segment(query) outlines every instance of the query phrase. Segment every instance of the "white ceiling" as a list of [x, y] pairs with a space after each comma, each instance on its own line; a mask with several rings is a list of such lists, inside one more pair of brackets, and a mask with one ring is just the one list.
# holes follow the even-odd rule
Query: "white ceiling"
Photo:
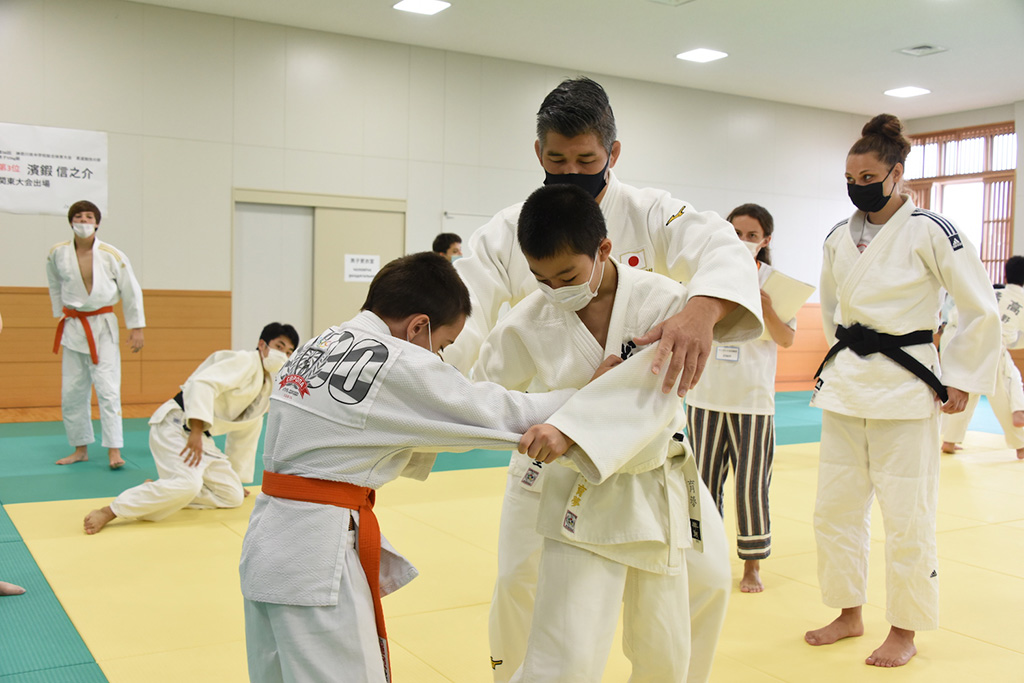
[[[915, 118], [1024, 101], [1024, 0], [696, 0], [674, 7], [650, 0], [450, 0], [453, 6], [431, 18], [392, 10], [393, 0], [136, 0], [144, 3], [356, 36], [559, 67], [576, 72], [604, 74], [868, 115], [884, 111]], [[700, 46], [728, 52], [730, 57], [706, 65], [675, 60], [675, 55]], [[930, 89], [933, 94], [908, 99], [883, 96], [883, 90], [909, 85]], [[896, 50], [923, 44], [941, 45], [950, 51], [925, 57], [904, 56]]]

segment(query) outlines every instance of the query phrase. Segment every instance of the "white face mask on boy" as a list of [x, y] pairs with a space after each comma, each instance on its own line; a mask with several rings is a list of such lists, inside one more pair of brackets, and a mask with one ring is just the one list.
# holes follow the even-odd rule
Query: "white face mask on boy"
[[269, 348], [267, 356], [262, 359], [262, 363], [264, 368], [271, 376], [275, 376], [281, 369], [288, 360], [288, 356], [283, 352], [277, 349]]
[[[590, 283], [596, 271], [598, 256], [595, 255], [594, 265], [589, 278], [583, 284], [566, 286], [555, 289], [543, 283], [538, 283], [538, 287], [549, 303], [566, 312], [576, 312], [586, 307], [597, 294], [597, 290], [590, 290]], [[602, 261], [601, 275], [598, 279], [598, 288], [603, 278], [604, 269], [607, 261]]]
[[87, 239], [93, 235], [96, 228], [96, 224], [84, 223], [72, 223], [71, 227], [76, 236], [82, 239]]

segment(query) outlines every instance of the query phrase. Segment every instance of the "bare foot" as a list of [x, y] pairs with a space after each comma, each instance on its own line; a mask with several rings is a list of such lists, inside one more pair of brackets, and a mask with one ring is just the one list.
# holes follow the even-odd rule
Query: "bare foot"
[[81, 462], [88, 461], [87, 446], [78, 446], [72, 454], [57, 461], [56, 464], [61, 465], [66, 465]]
[[1014, 411], [1012, 415], [1012, 422], [1015, 427], [1024, 427], [1024, 411]]
[[954, 443], [950, 442], [943, 442], [941, 449], [942, 453], [951, 454], [958, 450], [963, 450], [960, 446]]
[[98, 533], [108, 523], [117, 517], [108, 505], [104, 507], [94, 510], [87, 514], [84, 520], [84, 527], [85, 533], [90, 535]]
[[764, 586], [759, 577], [759, 560], [745, 560], [744, 565], [744, 573], [740, 583], [740, 590], [744, 593], [758, 593], [763, 592]]
[[906, 665], [917, 652], [914, 642], [915, 632], [895, 627], [891, 627], [890, 633], [881, 646], [877, 649], [865, 660], [865, 664], [881, 667], [896, 667]]
[[1024, 448], [1020, 448], [1016, 450], [1016, 455], [1017, 459], [1022, 460], [1024, 460]]
[[110, 448], [108, 451], [110, 470], [118, 469], [125, 465], [125, 462], [121, 456], [120, 448]]
[[810, 644], [816, 646], [831, 644], [848, 637], [858, 637], [863, 635], [863, 624], [861, 614], [861, 607], [843, 609], [839, 617], [829, 624], [819, 629], [808, 631], [805, 635], [805, 641]]
[[22, 594], [26, 592], [24, 588], [7, 582], [0, 581], [0, 596], [10, 596]]
[[246, 497], [250, 496], [251, 492], [249, 489], [243, 489], [244, 493], [244, 497]]

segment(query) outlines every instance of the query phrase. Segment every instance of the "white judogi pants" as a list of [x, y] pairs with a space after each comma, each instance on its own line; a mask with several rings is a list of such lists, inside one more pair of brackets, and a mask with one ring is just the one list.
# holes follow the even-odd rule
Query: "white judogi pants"
[[[1024, 410], [1024, 390], [1020, 373], [1008, 352], [1004, 350], [996, 376], [996, 385], [994, 393], [988, 397], [990, 405], [1003, 431], [1007, 447], [1015, 449], [1024, 448], [1024, 428], [1013, 426], [1012, 412]], [[952, 443], [961, 443], [965, 440], [970, 421], [980, 400], [980, 394], [972, 393], [969, 397], [968, 405], [963, 412], [955, 414], [943, 414], [941, 418], [941, 441]]]
[[121, 366], [119, 348], [103, 325], [94, 325], [99, 364], [93, 364], [89, 353], [80, 353], [63, 346], [62, 353], [62, 418], [69, 444], [76, 447], [93, 443], [95, 439], [91, 417], [91, 389], [95, 386], [100, 414], [102, 434], [101, 445], [106, 448], [123, 448], [123, 437], [120, 393], [121, 377]]
[[876, 420], [855, 418], [824, 410], [814, 524], [818, 553], [818, 576], [824, 604], [841, 609], [865, 604], [867, 593], [870, 517], [872, 500], [877, 494], [885, 527], [887, 607], [886, 619], [895, 627], [916, 631], [938, 628], [938, 565], [936, 543], [936, 513], [939, 481], [938, 406], [931, 418], [911, 420]]
[[690, 618], [688, 612], [687, 575], [667, 576], [628, 567], [577, 547], [544, 538], [536, 602], [525, 660], [511, 680], [515, 683], [600, 683], [611, 647], [621, 606], [624, 616], [623, 649], [633, 665], [630, 683], [685, 683], [690, 656]]
[[180, 409], [170, 410], [161, 422], [150, 425], [149, 438], [150, 447], [160, 478], [123, 491], [109, 506], [119, 519], [159, 521], [186, 507], [203, 509], [239, 507], [244, 499], [244, 490], [240, 479], [225, 456], [217, 447], [211, 437], [203, 436], [203, 458], [197, 467], [186, 466], [181, 452], [186, 446], [188, 435], [183, 428], [184, 412]]
[[[495, 683], [508, 682], [524, 660], [534, 607], [543, 538], [535, 529], [540, 505], [540, 493], [526, 490], [520, 484], [520, 477], [508, 474], [499, 531], [498, 572], [489, 617], [489, 635]], [[722, 518], [708, 512], [715, 509], [715, 503], [706, 486], [700, 485], [704, 553], [688, 550], [685, 554], [689, 586], [688, 591], [690, 627], [692, 646], [688, 682], [703, 683], [709, 680], [715, 651], [724, 622], [732, 580], [729, 559], [729, 548]]]
[[349, 530], [337, 605], [330, 606], [293, 606], [244, 600], [246, 641], [249, 678], [252, 683], [318, 683], [330, 681], [348, 681], [363, 683], [386, 683], [380, 644], [377, 637], [373, 603], [368, 584], [355, 547], [357, 531]]

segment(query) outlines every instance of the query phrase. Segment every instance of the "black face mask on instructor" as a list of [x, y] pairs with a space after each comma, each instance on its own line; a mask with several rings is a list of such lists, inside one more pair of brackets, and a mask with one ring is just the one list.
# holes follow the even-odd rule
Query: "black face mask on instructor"
[[598, 174], [553, 174], [545, 170], [545, 176], [544, 185], [565, 184], [575, 185], [581, 188], [596, 199], [606, 185], [605, 174], [609, 167], [611, 157], [609, 156], [604, 168]]
[[848, 195], [855, 207], [866, 213], [871, 213], [879, 211], [886, 205], [896, 188], [895, 182], [889, 195], [883, 194], [883, 183], [891, 174], [895, 167], [895, 163], [882, 181], [865, 185], [859, 185], [855, 183], [847, 183]]

